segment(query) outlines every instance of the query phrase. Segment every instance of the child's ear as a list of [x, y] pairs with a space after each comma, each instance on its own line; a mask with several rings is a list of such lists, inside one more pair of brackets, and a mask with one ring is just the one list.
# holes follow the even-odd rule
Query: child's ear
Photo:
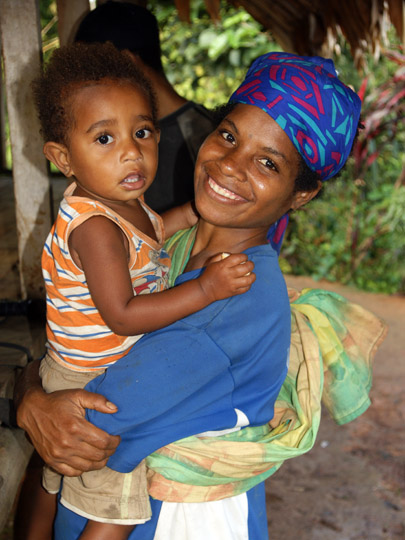
[[291, 206], [291, 210], [296, 210], [306, 204], [316, 196], [322, 188], [322, 182], [318, 180], [318, 185], [314, 190], [304, 191], [300, 191], [295, 193]]
[[68, 148], [64, 144], [58, 143], [51, 141], [49, 141], [44, 144], [43, 151], [47, 159], [53, 163], [66, 177], [70, 177], [74, 174], [70, 164], [70, 156]]

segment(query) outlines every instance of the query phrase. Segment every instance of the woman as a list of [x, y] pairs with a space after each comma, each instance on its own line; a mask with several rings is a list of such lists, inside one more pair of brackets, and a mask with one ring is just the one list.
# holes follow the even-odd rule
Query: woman
[[[75, 424], [79, 440], [85, 441], [81, 448], [67, 427], [68, 450], [63, 450], [49, 431], [49, 419], [44, 409], [58, 406], [58, 423], [64, 422], [63, 407], [71, 399], [80, 416], [82, 406], [102, 412], [88, 410], [88, 419], [103, 430], [121, 437], [121, 443], [108, 461], [110, 467], [126, 473], [142, 459], [158, 449], [189, 435], [212, 438], [225, 433], [244, 434], [244, 426], [259, 426], [273, 419], [275, 402], [287, 373], [291, 315], [286, 287], [278, 265], [276, 253], [266, 240], [268, 230], [287, 213], [306, 204], [320, 191], [323, 182], [336, 174], [347, 160], [356, 132], [361, 108], [358, 96], [338, 80], [331, 60], [301, 57], [284, 53], [270, 53], [257, 59], [249, 70], [245, 80], [233, 95], [217, 130], [207, 138], [199, 153], [195, 175], [195, 202], [201, 218], [197, 228], [175, 238], [172, 247], [174, 269], [179, 283], [197, 276], [208, 258], [219, 253], [246, 252], [255, 265], [256, 281], [249, 292], [237, 297], [218, 302], [193, 316], [142, 338], [127, 357], [90, 385], [88, 389], [103, 395], [107, 400], [79, 391], [58, 396], [46, 396], [35, 386], [23, 400], [19, 412], [19, 424], [27, 430], [43, 457], [64, 474], [70, 474], [96, 467], [114, 451], [117, 440], [92, 428], [87, 438], [84, 420]], [[241, 539], [260, 540], [267, 538], [264, 486], [260, 480], [252, 489], [233, 491], [225, 484], [193, 490], [165, 466], [153, 470], [164, 479], [153, 482], [152, 520], [134, 529], [130, 539], [157, 540]], [[77, 538], [86, 522], [60, 504], [56, 524], [56, 539]], [[89, 458], [89, 444], [96, 448], [95, 458]], [[52, 442], [41, 441], [44, 428]], [[111, 402], [118, 406], [118, 413], [111, 415], [103, 414], [115, 411]]]

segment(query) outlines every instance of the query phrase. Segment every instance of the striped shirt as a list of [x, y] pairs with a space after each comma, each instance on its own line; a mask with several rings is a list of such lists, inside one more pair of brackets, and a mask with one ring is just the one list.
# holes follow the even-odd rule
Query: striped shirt
[[47, 346], [50, 356], [61, 365], [76, 371], [89, 371], [107, 368], [121, 358], [141, 336], [117, 336], [105, 323], [91, 298], [84, 273], [74, 262], [69, 251], [68, 240], [72, 230], [93, 216], [100, 215], [112, 220], [121, 229], [128, 239], [129, 249], [128, 266], [135, 294], [146, 294], [166, 289], [170, 261], [169, 257], [162, 247], [164, 239], [163, 223], [160, 217], [145, 205], [143, 205], [150, 218], [155, 229], [158, 241], [151, 239], [108, 207], [95, 200], [71, 196], [76, 186], [73, 182], [67, 189], [60, 206], [56, 221], [45, 243], [42, 258], [42, 269], [45, 282], [47, 299]]

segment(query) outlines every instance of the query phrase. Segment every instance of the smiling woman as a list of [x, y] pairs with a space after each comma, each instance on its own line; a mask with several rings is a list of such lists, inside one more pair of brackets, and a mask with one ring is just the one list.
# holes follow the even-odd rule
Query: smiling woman
[[[212, 256], [225, 252], [231, 254], [227, 261], [243, 250], [246, 259], [239, 266], [246, 278], [254, 265], [256, 280], [245, 294], [222, 299], [162, 329], [143, 336], [129, 352], [87, 386], [87, 390], [68, 395], [71, 401], [86, 400], [86, 419], [75, 421], [74, 434], [67, 424], [67, 413], [59, 413], [64, 439], [71, 450], [72, 458], [59, 457], [58, 433], [52, 432], [52, 449], [35, 435], [37, 431], [46, 430], [51, 418], [44, 404], [56, 399], [61, 412], [67, 407], [66, 396], [45, 396], [38, 386], [22, 401], [18, 415], [20, 425], [27, 429], [38, 449], [58, 471], [74, 473], [103, 466], [107, 455], [109, 469], [128, 474], [148, 455], [152, 518], [131, 531], [129, 539], [140, 540], [263, 540], [268, 537], [263, 479], [275, 469], [266, 461], [267, 443], [257, 443], [258, 433], [265, 441], [271, 430], [269, 422], [277, 423], [275, 404], [287, 375], [291, 337], [291, 313], [288, 295], [275, 250], [267, 241], [268, 229], [287, 213], [307, 203], [320, 191], [323, 181], [336, 174], [344, 164], [350, 151], [360, 114], [360, 99], [338, 80], [330, 60], [274, 53], [259, 58], [248, 72], [246, 80], [230, 99], [232, 103], [216, 130], [207, 138], [200, 151], [195, 169], [195, 202], [200, 218], [194, 227], [176, 233], [168, 243], [172, 260], [173, 291], [199, 279]], [[56, 523], [56, 540], [86, 539], [86, 518], [65, 501], [77, 490], [77, 479], [65, 477]], [[96, 465], [93, 454], [83, 447], [82, 440], [90, 441], [88, 433], [102, 437], [93, 424], [104, 430], [102, 448], [116, 444], [111, 435], [120, 435], [121, 441], [116, 451], [106, 450]], [[96, 394], [101, 394], [118, 408], [115, 414], [107, 415]], [[205, 441], [222, 442], [217, 453], [206, 452], [214, 446]], [[318, 343], [314, 348], [319, 357]]]
[[221, 123], [217, 130], [207, 138], [200, 150], [196, 165], [195, 184], [196, 204], [200, 215], [217, 216], [211, 218], [218, 224], [231, 226], [236, 228], [245, 227], [253, 234], [255, 229], [261, 235], [260, 242], [265, 243], [268, 227], [291, 209], [296, 209], [309, 201], [321, 189], [321, 181], [315, 189], [308, 192], [295, 193], [294, 189], [300, 162], [298, 153], [285, 133], [274, 120], [259, 108], [248, 105], [237, 105]]

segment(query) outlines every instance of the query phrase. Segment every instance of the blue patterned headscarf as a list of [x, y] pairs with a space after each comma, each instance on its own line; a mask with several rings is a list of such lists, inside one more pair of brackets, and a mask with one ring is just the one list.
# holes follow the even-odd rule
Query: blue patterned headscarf
[[256, 59], [249, 69], [243, 82], [230, 98], [230, 103], [240, 103], [257, 106], [270, 115], [286, 133], [310, 169], [318, 173], [322, 182], [337, 174], [344, 165], [350, 153], [360, 117], [361, 101], [357, 94], [341, 82], [338, 78], [332, 60], [316, 57], [305, 57], [287, 53], [276, 52], [263, 55]]
[[[325, 181], [337, 174], [344, 165], [351, 151], [360, 116], [361, 102], [357, 94], [339, 80], [332, 60], [316, 57], [306, 57], [280, 52], [273, 52], [258, 57], [250, 67], [243, 82], [230, 98], [229, 103], [239, 103], [257, 106], [271, 116], [285, 132], [310, 169], [318, 173], [321, 180]], [[288, 219], [288, 214], [272, 225], [267, 238], [279, 254]]]

